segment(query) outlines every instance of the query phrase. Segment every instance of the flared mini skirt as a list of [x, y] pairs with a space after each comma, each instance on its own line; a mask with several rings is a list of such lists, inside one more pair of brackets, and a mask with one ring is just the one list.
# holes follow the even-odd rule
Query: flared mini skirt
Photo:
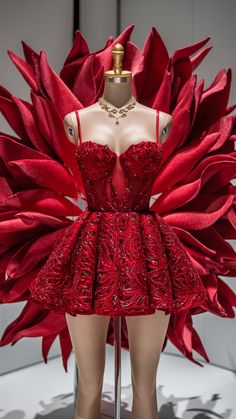
[[74, 316], [78, 314], [100, 314], [110, 316], [119, 316], [153, 314], [157, 310], [164, 310], [165, 314], [174, 313], [204, 304], [207, 297], [206, 292], [198, 272], [172, 227], [155, 212], [150, 211], [138, 212], [133, 211], [121, 212], [90, 211], [86, 210], [64, 230], [64, 234], [56, 240], [53, 250], [30, 286], [30, 300], [63, 314], [68, 313]]

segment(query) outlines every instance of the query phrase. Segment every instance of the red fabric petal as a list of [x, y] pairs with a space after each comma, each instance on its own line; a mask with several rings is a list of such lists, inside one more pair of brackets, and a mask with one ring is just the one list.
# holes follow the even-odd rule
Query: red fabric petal
[[33, 90], [37, 91], [37, 85], [35, 80], [32, 66], [28, 63], [23, 60], [11, 51], [8, 50], [8, 54], [11, 59], [21, 73], [27, 83], [30, 85]]
[[[77, 189], [73, 184], [72, 177], [60, 164], [55, 161], [51, 160], [36, 160], [27, 159], [23, 160], [17, 160], [9, 162], [7, 166], [11, 174], [17, 181], [17, 183], [23, 187], [34, 188], [39, 186], [44, 188], [50, 190], [77, 198]], [[52, 178], [51, 173], [54, 173], [53, 177]]]

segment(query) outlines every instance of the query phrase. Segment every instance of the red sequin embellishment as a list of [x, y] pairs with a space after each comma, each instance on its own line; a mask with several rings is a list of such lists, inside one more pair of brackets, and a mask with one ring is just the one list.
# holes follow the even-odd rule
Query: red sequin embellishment
[[[31, 287], [31, 300], [62, 313], [78, 314], [133, 315], [154, 313], [156, 309], [161, 309], [168, 313], [190, 308], [203, 303], [206, 298], [206, 293], [198, 273], [192, 264], [189, 256], [171, 227], [157, 214], [148, 209], [151, 188], [161, 161], [161, 148], [157, 143], [143, 141], [130, 147], [120, 156], [116, 156], [108, 147], [92, 142], [84, 142], [78, 147], [76, 155], [84, 181], [87, 196], [88, 208], [67, 229], [63, 237], [56, 242], [53, 250]], [[118, 196], [112, 185], [112, 177], [116, 163], [121, 165], [126, 181], [123, 195]]]
[[31, 286], [31, 294], [30, 299], [63, 314], [67, 312], [73, 315], [80, 314], [128, 315], [151, 314], [157, 309], [163, 310], [167, 313], [176, 312], [203, 304], [207, 296], [200, 277], [191, 260], [174, 231], [159, 215], [149, 209], [150, 192], [162, 159], [162, 146], [152, 141], [141, 141], [128, 147], [119, 157], [107, 146], [91, 141], [80, 142], [75, 153], [84, 183], [88, 207], [67, 229], [63, 237], [57, 240], [53, 250]]

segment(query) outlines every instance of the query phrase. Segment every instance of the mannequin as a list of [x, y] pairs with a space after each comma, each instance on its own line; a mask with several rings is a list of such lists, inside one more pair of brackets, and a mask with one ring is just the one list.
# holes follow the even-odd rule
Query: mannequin
[[[86, 138], [96, 138], [96, 142], [109, 145], [110, 149], [119, 154], [124, 151], [131, 144], [139, 141], [141, 137], [149, 141], [153, 138], [155, 142], [155, 118], [156, 114], [155, 110], [139, 103], [136, 100], [135, 112], [128, 113], [129, 117], [122, 119], [118, 128], [115, 126], [113, 118], [108, 118], [97, 102], [79, 111], [83, 141], [86, 141]], [[126, 105], [132, 99], [131, 82], [131, 75], [122, 78], [105, 76], [105, 82], [103, 96], [108, 105], [118, 110]], [[78, 128], [75, 111], [65, 115], [64, 122], [64, 127], [68, 138], [73, 144], [77, 144], [78, 140]], [[172, 116], [166, 112], [159, 111], [159, 140], [162, 144], [167, 138], [172, 125]]]
[[[126, 316], [130, 353], [133, 395], [132, 412], [132, 419], [157, 419], [156, 377], [159, 360], [170, 316], [157, 309], [153, 315]], [[66, 319], [79, 372], [79, 380], [75, 419], [89, 418], [94, 419], [100, 419], [100, 406], [105, 364], [105, 356], [106, 338], [110, 316], [93, 314], [72, 316], [66, 312]], [[76, 146], [79, 142], [79, 132], [84, 141], [92, 139], [98, 143], [105, 144], [119, 156], [132, 144], [137, 144], [142, 138], [146, 141], [155, 141], [156, 119], [156, 111], [136, 101], [135, 107], [128, 111], [125, 117], [119, 118], [118, 124], [115, 124], [116, 119], [108, 115], [98, 102], [79, 111], [80, 123], [80, 131], [78, 126], [75, 112], [68, 113], [64, 119], [64, 126], [68, 139]], [[109, 109], [114, 109], [118, 112], [122, 108], [131, 103], [134, 98], [131, 88], [132, 74], [128, 71], [122, 71], [114, 65], [114, 71], [106, 72], [104, 76], [105, 80], [104, 91], [102, 97]], [[172, 115], [159, 111], [159, 140], [162, 144], [167, 139], [172, 123]], [[113, 50], [123, 55], [123, 48], [120, 44], [116, 44]], [[114, 60], [117, 55], [113, 55]]]

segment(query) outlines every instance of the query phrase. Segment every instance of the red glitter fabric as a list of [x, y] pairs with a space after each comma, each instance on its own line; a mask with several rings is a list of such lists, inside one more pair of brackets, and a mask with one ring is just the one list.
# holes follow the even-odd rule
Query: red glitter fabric
[[[64, 236], [58, 238], [52, 252], [30, 287], [32, 301], [63, 314], [67, 312], [73, 315], [80, 314], [99, 314], [117, 316], [152, 314], [156, 309], [164, 310], [166, 314], [188, 309], [194, 306], [200, 306], [207, 300], [207, 294], [198, 272], [171, 226], [155, 212], [150, 210], [149, 205], [151, 190], [162, 159], [162, 146], [158, 140], [159, 113], [156, 111], [156, 141], [143, 140], [131, 145], [119, 156], [106, 145], [100, 144], [92, 140], [83, 142], [79, 134], [80, 141], [76, 149], [76, 157], [80, 170], [85, 189], [88, 207], [66, 230]], [[77, 119], [80, 134], [79, 115], [77, 111]]]

